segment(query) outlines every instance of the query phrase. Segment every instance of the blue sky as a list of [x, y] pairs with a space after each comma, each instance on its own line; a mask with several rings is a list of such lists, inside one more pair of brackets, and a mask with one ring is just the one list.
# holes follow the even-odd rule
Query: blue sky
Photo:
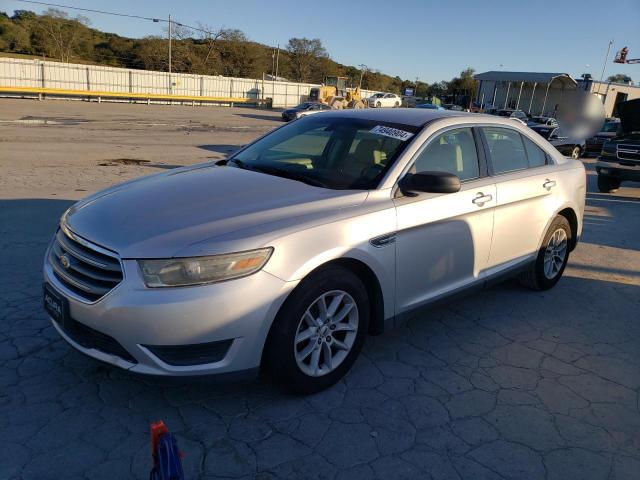
[[[365, 64], [374, 69], [404, 78], [431, 82], [451, 78], [469, 65], [479, 72], [489, 70], [542, 71], [567, 72], [576, 76], [586, 71], [599, 79], [609, 40], [615, 41], [611, 52], [628, 45], [633, 58], [640, 58], [640, 0], [539, 0], [533, 1], [507, 0], [451, 0], [447, 1], [407, 0], [398, 3], [378, 0], [268, 0], [185, 0], [178, 2], [167, 0], [49, 0], [54, 3], [155, 17], [165, 17], [169, 14], [179, 22], [194, 25], [201, 22], [212, 27], [239, 28], [253, 40], [270, 45], [285, 45], [290, 37], [320, 38], [334, 60], [349, 65]], [[86, 13], [95, 28], [132, 37], [162, 34], [162, 25], [153, 22]], [[606, 75], [624, 72], [640, 83], [640, 65], [615, 65], [609, 59]], [[16, 9], [27, 9], [40, 12], [47, 7], [10, 0], [1, 0], [0, 9], [11, 13]]]

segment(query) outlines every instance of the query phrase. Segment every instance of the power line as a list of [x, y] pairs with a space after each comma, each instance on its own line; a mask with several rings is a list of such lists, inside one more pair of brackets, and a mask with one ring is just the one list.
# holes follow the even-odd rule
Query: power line
[[201, 28], [166, 19], [142, 16], [138, 15], [92, 9], [59, 4], [30, 0], [16, 0], [25, 3], [34, 4], [52, 7], [63, 8], [73, 10], [88, 12], [115, 16], [132, 18], [151, 21], [155, 23], [159, 23], [161, 22], [168, 23], [211, 35], [215, 33]]

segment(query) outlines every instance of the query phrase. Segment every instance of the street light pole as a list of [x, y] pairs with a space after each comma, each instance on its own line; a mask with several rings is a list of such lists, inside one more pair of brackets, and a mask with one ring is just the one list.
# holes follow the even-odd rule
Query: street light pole
[[602, 83], [606, 68], [610, 52], [611, 47], [613, 43], [613, 40], [611, 40], [608, 45], [608, 47], [601, 75], [599, 84], [598, 85], [598, 92], [596, 93], [600, 94], [600, 87]]
[[279, 43], [277, 46], [276, 65], [275, 78], [276, 82], [278, 80], [279, 68]]

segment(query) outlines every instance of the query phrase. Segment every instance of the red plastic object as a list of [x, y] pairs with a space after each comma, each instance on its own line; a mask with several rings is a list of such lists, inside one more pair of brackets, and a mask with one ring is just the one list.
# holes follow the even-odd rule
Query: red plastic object
[[152, 423], [150, 428], [151, 436], [151, 451], [154, 458], [154, 465], [157, 460], [155, 454], [157, 450], [157, 446], [160, 439], [164, 434], [168, 433], [168, 429], [162, 420]]

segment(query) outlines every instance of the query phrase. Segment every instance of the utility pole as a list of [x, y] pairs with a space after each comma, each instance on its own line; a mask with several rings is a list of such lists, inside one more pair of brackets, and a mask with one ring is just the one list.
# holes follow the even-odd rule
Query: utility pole
[[275, 78], [277, 82], [278, 78], [279, 60], [279, 42], [277, 46], [276, 64], [276, 74], [275, 72], [276, 77]]
[[168, 68], [170, 74], [172, 71], [172, 23], [171, 16], [169, 13], [168, 21], [168, 25], [169, 47], [169, 51]]
[[271, 77], [272, 82], [274, 80], [275, 70], [275, 51], [276, 50], [272, 51], [272, 63]]
[[[613, 43], [613, 40], [611, 40], [608, 45], [608, 47], [601, 75], [599, 84], [598, 85], [598, 92], [596, 93], [600, 94], [600, 87], [602, 83], [604, 76], [609, 56], [611, 47]], [[603, 102], [604, 104], [604, 100], [603, 98]]]
[[417, 75], [415, 81], [415, 86], [414, 97], [417, 97], [418, 86], [419, 78]]

